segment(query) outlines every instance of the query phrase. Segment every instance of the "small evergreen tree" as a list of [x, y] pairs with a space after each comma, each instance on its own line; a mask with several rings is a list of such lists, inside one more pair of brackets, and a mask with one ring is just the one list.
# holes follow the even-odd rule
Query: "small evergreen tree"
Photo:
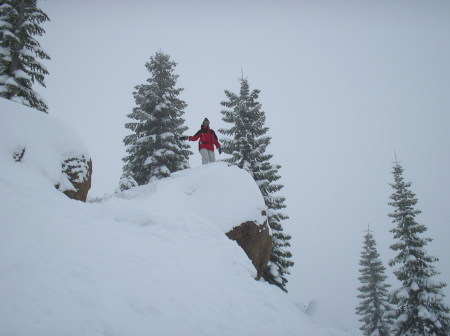
[[240, 91], [239, 96], [229, 91], [224, 91], [228, 99], [220, 104], [228, 109], [221, 111], [224, 121], [233, 125], [228, 129], [219, 129], [219, 132], [229, 137], [222, 139], [222, 147], [224, 152], [232, 156], [225, 161], [248, 171], [254, 178], [264, 198], [267, 209], [268, 223], [272, 231], [272, 253], [269, 264], [263, 274], [263, 278], [270, 283], [276, 285], [286, 292], [288, 268], [293, 266], [292, 255], [288, 250], [291, 237], [283, 233], [282, 221], [289, 217], [278, 210], [285, 208], [285, 198], [275, 194], [284, 187], [275, 183], [280, 177], [277, 172], [282, 166], [270, 164], [273, 155], [265, 153], [271, 139], [267, 134], [268, 129], [265, 125], [265, 113], [261, 109], [261, 105], [258, 101], [260, 90], [250, 92], [248, 80], [243, 78], [240, 81]]
[[357, 314], [362, 315], [359, 321], [363, 324], [360, 328], [365, 336], [389, 336], [392, 322], [389, 317], [388, 313], [391, 309], [389, 301], [388, 289], [391, 285], [384, 283], [387, 277], [385, 274], [385, 268], [379, 258], [375, 240], [369, 229], [364, 238], [363, 248], [359, 264], [362, 268], [358, 271], [362, 274], [359, 278], [362, 286], [358, 288], [360, 293], [357, 297], [361, 300], [356, 309]]
[[403, 174], [404, 169], [397, 161], [393, 168], [394, 183], [391, 185], [394, 191], [390, 198], [389, 204], [394, 208], [394, 212], [389, 214], [396, 226], [391, 231], [397, 241], [390, 248], [398, 253], [390, 262], [390, 266], [396, 266], [394, 274], [401, 283], [401, 287], [393, 291], [391, 300], [395, 307], [393, 314], [394, 322], [393, 335], [424, 336], [446, 336], [450, 334], [450, 320], [449, 309], [443, 301], [444, 295], [442, 291], [446, 284], [442, 282], [434, 281], [433, 277], [439, 273], [432, 264], [439, 259], [428, 255], [424, 247], [433, 239], [419, 237], [428, 229], [424, 225], [417, 223], [415, 218], [421, 211], [414, 208], [417, 202], [414, 193], [410, 191], [411, 182], [404, 182]]
[[23, 104], [39, 110], [43, 112], [47, 112], [47, 106], [43, 98], [39, 96], [37, 92], [32, 89], [32, 85], [36, 82], [45, 87], [44, 77], [48, 72], [44, 65], [35, 59], [51, 59], [41, 47], [39, 43], [33, 36], [42, 36], [45, 32], [41, 24], [49, 20], [48, 16], [40, 9], [36, 5], [37, 0], [2, 0], [0, 7], [0, 97], [19, 102]]
[[120, 179], [119, 182], [119, 188], [121, 191], [128, 190], [132, 188], [137, 186], [137, 184], [131, 176], [128, 176], [123, 174]]
[[188, 145], [180, 140], [179, 136], [188, 129], [184, 125], [185, 121], [182, 117], [187, 104], [178, 97], [184, 89], [175, 87], [178, 76], [173, 73], [176, 63], [170, 60], [170, 56], [158, 51], [145, 65], [151, 75], [146, 84], [136, 86], [133, 94], [137, 106], [126, 116], [133, 120], [124, 126], [133, 132], [124, 138], [127, 154], [124, 158], [123, 176], [129, 181], [142, 185], [154, 180], [168, 177], [172, 173], [189, 167], [189, 157], [192, 153]]

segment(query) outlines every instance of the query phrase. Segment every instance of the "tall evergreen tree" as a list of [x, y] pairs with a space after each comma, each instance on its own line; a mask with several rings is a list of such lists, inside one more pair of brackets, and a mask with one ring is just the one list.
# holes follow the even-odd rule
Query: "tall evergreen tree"
[[43, 98], [36, 92], [32, 89], [32, 85], [36, 82], [45, 87], [44, 78], [48, 73], [47, 68], [36, 59], [50, 59], [47, 53], [41, 48], [39, 42], [33, 37], [38, 36], [42, 36], [45, 32], [41, 24], [50, 19], [41, 9], [37, 8], [37, 0], [0, 0], [0, 96], [23, 104], [39, 110], [43, 112], [47, 112], [47, 106]]
[[289, 267], [293, 266], [292, 255], [288, 250], [291, 237], [283, 232], [282, 221], [289, 217], [279, 211], [285, 207], [285, 198], [275, 194], [284, 186], [275, 182], [281, 178], [277, 173], [281, 166], [270, 163], [273, 155], [265, 153], [270, 142], [271, 138], [266, 135], [269, 128], [265, 126], [265, 112], [261, 110], [261, 105], [258, 101], [260, 90], [250, 92], [248, 80], [243, 78], [240, 81], [240, 91], [238, 95], [226, 90], [227, 101], [222, 101], [221, 105], [227, 108], [221, 111], [224, 121], [233, 125], [228, 129], [222, 129], [218, 131], [227, 136], [222, 141], [222, 147], [224, 152], [232, 156], [225, 161], [248, 171], [254, 178], [264, 198], [267, 209], [267, 216], [269, 225], [272, 231], [272, 253], [269, 264], [263, 274], [263, 278], [270, 283], [276, 285], [286, 292], [287, 277]]
[[125, 185], [124, 180], [132, 181], [131, 185], [136, 184], [141, 185], [157, 179], [168, 177], [172, 173], [189, 167], [189, 156], [193, 153], [189, 150], [189, 146], [178, 138], [188, 128], [183, 125], [185, 121], [182, 117], [187, 104], [178, 97], [184, 89], [175, 87], [179, 75], [174, 74], [176, 63], [170, 60], [170, 56], [158, 51], [145, 65], [150, 74], [146, 84], [142, 84], [135, 87], [136, 91], [133, 93], [136, 104], [131, 113], [126, 116], [133, 120], [124, 126], [133, 132], [124, 138], [127, 154], [123, 159], [124, 163], [123, 174], [121, 185]]
[[392, 322], [388, 314], [391, 308], [389, 301], [388, 289], [390, 285], [386, 283], [385, 267], [383, 266], [378, 253], [375, 240], [369, 228], [364, 238], [363, 248], [359, 264], [362, 268], [358, 271], [362, 274], [359, 278], [362, 286], [358, 288], [360, 293], [358, 296], [360, 303], [356, 309], [357, 314], [361, 315], [361, 319], [359, 320], [362, 324], [360, 328], [365, 336], [389, 336]]
[[396, 161], [393, 169], [394, 183], [391, 185], [394, 191], [390, 198], [389, 204], [394, 208], [394, 212], [389, 214], [395, 226], [391, 231], [397, 241], [390, 247], [398, 254], [389, 262], [390, 266], [395, 266], [394, 274], [401, 283], [401, 287], [392, 292], [392, 303], [396, 306], [393, 315], [395, 322], [392, 334], [398, 336], [402, 335], [413, 336], [442, 336], [450, 334], [450, 320], [449, 309], [444, 303], [442, 290], [447, 284], [432, 279], [439, 273], [432, 264], [439, 260], [427, 254], [425, 247], [432, 239], [419, 236], [428, 229], [424, 225], [417, 223], [415, 217], [422, 212], [414, 208], [417, 202], [414, 193], [410, 191], [411, 182], [405, 182], [403, 176], [404, 168]]

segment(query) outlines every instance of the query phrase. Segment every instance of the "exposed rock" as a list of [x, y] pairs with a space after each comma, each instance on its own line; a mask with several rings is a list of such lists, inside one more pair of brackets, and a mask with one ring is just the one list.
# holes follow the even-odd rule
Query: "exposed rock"
[[232, 240], [235, 240], [238, 244], [246, 253], [250, 260], [251, 260], [257, 271], [256, 279], [259, 280], [269, 261], [272, 249], [272, 242], [270, 233], [266, 223], [259, 225], [252, 221], [248, 221], [234, 228], [225, 234]]
[[[72, 158], [65, 160], [62, 164], [62, 173], [66, 175], [73, 188], [65, 188], [65, 190], [61, 190], [70, 198], [81, 201], [86, 202], [88, 192], [91, 187], [92, 166], [92, 162], [90, 158], [88, 162], [84, 156], [81, 158]], [[59, 184], [55, 186], [57, 189], [61, 189], [61, 186]]]

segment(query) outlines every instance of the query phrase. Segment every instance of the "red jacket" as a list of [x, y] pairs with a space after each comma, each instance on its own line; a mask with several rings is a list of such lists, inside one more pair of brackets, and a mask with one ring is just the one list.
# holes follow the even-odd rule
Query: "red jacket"
[[219, 144], [218, 139], [214, 131], [209, 128], [208, 126], [204, 126], [202, 125], [200, 130], [193, 136], [190, 136], [189, 139], [191, 141], [195, 141], [200, 140], [199, 143], [199, 149], [204, 148], [209, 150], [214, 151], [214, 144], [217, 148], [221, 147], [220, 142]]

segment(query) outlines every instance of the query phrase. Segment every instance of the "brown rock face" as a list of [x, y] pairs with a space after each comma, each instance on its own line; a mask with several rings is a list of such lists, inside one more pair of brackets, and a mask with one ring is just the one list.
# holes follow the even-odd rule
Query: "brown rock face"
[[[62, 165], [62, 172], [67, 175], [68, 178], [76, 190], [76, 191], [71, 190], [67, 190], [63, 191], [69, 198], [86, 202], [88, 192], [91, 187], [92, 165], [92, 160], [87, 161], [84, 157], [81, 158], [71, 158], [64, 161]], [[59, 189], [59, 184], [55, 187]]]
[[257, 271], [257, 275], [256, 280], [259, 280], [269, 261], [272, 249], [272, 242], [267, 225], [267, 224], [258, 225], [255, 223], [250, 221], [242, 224], [234, 228], [226, 234], [231, 240], [235, 240], [242, 248], [246, 253], [250, 260], [251, 260]]

